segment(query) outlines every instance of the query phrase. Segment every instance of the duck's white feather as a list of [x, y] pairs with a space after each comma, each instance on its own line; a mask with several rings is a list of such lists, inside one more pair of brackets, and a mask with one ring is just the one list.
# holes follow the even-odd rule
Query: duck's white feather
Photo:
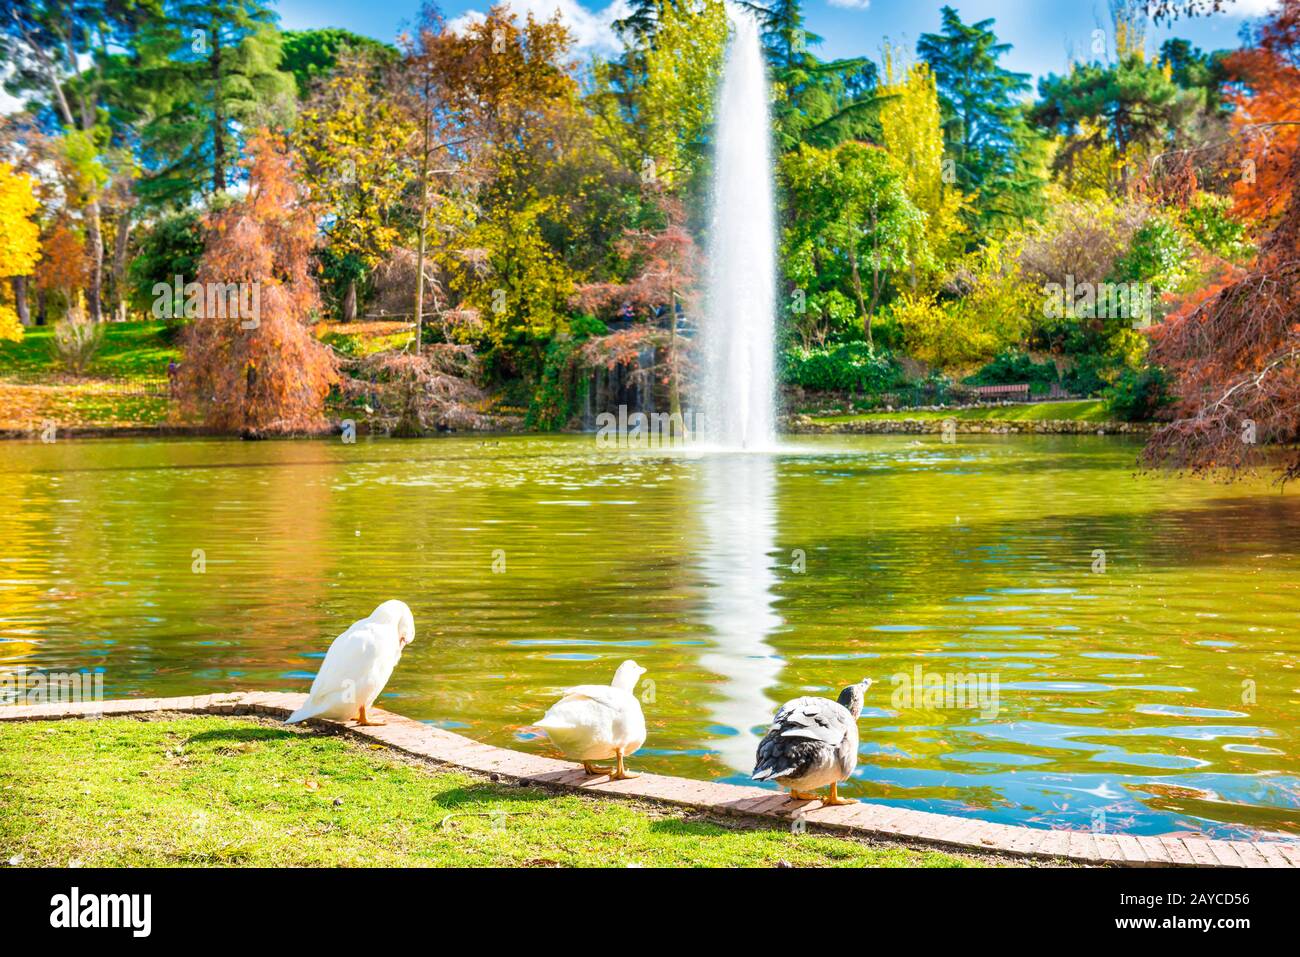
[[620, 752], [626, 757], [636, 752], [644, 742], [647, 732], [639, 700], [629, 691], [611, 686], [584, 685], [570, 689], [535, 726], [545, 731], [558, 748], [573, 761], [591, 761], [612, 758]]
[[361, 705], [369, 708], [387, 683], [400, 657], [401, 647], [396, 623], [389, 620], [377, 620], [372, 616], [354, 623], [333, 641], [313, 682], [308, 699], [303, 706], [287, 719], [287, 723], [294, 723], [316, 717], [322, 717], [346, 720], [358, 717]]

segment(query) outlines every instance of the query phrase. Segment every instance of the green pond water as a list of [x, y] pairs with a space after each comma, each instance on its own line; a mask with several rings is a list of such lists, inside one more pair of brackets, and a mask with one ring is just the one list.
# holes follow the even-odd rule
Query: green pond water
[[[779, 456], [600, 450], [591, 436], [287, 442], [109, 440], [3, 444], [0, 494], [0, 668], [102, 671], [106, 696], [167, 695], [238, 689], [306, 690], [331, 638], [383, 599], [400, 597], [412, 606], [418, 631], [382, 699], [383, 706], [495, 744], [552, 753], [527, 727], [567, 685], [607, 680], [629, 656], [649, 669], [642, 693], [650, 736], [633, 768], [746, 783], [756, 742], [780, 702], [800, 694], [828, 694], [869, 675], [859, 768], [845, 791], [867, 800], [1038, 826], [1229, 836], [1300, 835], [1300, 559], [1300, 498], [1262, 483], [1229, 486], [1133, 474], [1137, 445], [1112, 437], [854, 437], [800, 437]], [[971, 695], [905, 695], [918, 672], [924, 681], [974, 682]]]

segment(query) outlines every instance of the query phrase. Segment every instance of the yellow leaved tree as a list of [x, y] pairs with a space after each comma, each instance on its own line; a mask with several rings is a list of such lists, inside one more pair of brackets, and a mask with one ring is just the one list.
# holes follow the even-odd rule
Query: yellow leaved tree
[[926, 224], [919, 243], [908, 253], [913, 269], [913, 286], [918, 279], [917, 269], [936, 277], [947, 262], [962, 254], [966, 239], [959, 214], [968, 199], [956, 187], [955, 167], [944, 156], [944, 140], [935, 78], [926, 62], [907, 64], [905, 51], [886, 42], [883, 49], [884, 81], [880, 93], [884, 97], [879, 116], [883, 146], [903, 171], [905, 191], [916, 207], [925, 214]]
[[[9, 163], [0, 163], [0, 279], [29, 275], [35, 267], [39, 254], [39, 228], [32, 218], [38, 206], [38, 202], [31, 177], [16, 172]], [[13, 304], [9, 299], [7, 285], [0, 288], [0, 339], [18, 340], [22, 339], [22, 328]]]

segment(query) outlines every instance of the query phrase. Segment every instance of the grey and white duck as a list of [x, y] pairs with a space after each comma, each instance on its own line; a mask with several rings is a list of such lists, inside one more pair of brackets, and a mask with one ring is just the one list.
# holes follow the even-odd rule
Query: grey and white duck
[[782, 705], [765, 737], [759, 742], [752, 779], [759, 781], [772, 780], [789, 789], [792, 798], [803, 800], [817, 800], [816, 789], [829, 785], [830, 793], [824, 804], [835, 805], [854, 803], [853, 799], [840, 797], [837, 792], [838, 784], [850, 777], [857, 764], [859, 739], [857, 723], [871, 679], [865, 677], [861, 682], [843, 689], [837, 701], [811, 696], [796, 698]]

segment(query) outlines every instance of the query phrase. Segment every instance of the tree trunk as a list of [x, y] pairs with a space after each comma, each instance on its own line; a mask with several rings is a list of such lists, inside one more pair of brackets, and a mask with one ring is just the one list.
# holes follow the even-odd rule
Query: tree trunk
[[681, 410], [677, 342], [677, 322], [676, 307], [677, 299], [675, 291], [670, 294], [669, 316], [670, 326], [669, 353], [670, 385], [669, 397], [670, 405], [670, 415], [674, 421], [681, 421]]
[[118, 217], [112, 268], [113, 310], [117, 321], [124, 321], [126, 316], [125, 276], [132, 224], [130, 208], [124, 208]]
[[872, 332], [872, 316], [864, 300], [856, 250], [851, 245], [849, 251], [851, 270], [850, 277], [857, 306], [863, 318], [865, 338], [869, 347], [873, 347]]
[[348, 322], [355, 320], [357, 316], [357, 292], [355, 279], [350, 279], [348, 284], [343, 303], [343, 321]]
[[47, 319], [47, 295], [45, 290], [38, 288], [37, 293], [37, 307], [36, 326], [42, 326], [46, 325]]
[[423, 118], [423, 143], [420, 162], [419, 182], [420, 198], [419, 231], [417, 249], [417, 269], [415, 299], [415, 354], [419, 356], [421, 349], [424, 285], [424, 265], [426, 253], [426, 240], [428, 209], [428, 171], [431, 147], [430, 148], [432, 118], [430, 112], [428, 83], [426, 81], [425, 94], [422, 106], [425, 112]]
[[21, 326], [31, 326], [31, 319], [28, 305], [27, 286], [27, 276], [13, 276], [12, 281], [16, 312]]
[[215, 23], [210, 31], [212, 39], [212, 55], [210, 59], [210, 77], [212, 81], [214, 110], [213, 123], [213, 185], [215, 193], [226, 190], [226, 136], [222, 94], [222, 51], [219, 32]]
[[87, 237], [90, 268], [87, 290], [87, 306], [89, 319], [93, 322], [102, 321], [102, 287], [104, 254], [99, 199], [93, 199], [86, 204]]

